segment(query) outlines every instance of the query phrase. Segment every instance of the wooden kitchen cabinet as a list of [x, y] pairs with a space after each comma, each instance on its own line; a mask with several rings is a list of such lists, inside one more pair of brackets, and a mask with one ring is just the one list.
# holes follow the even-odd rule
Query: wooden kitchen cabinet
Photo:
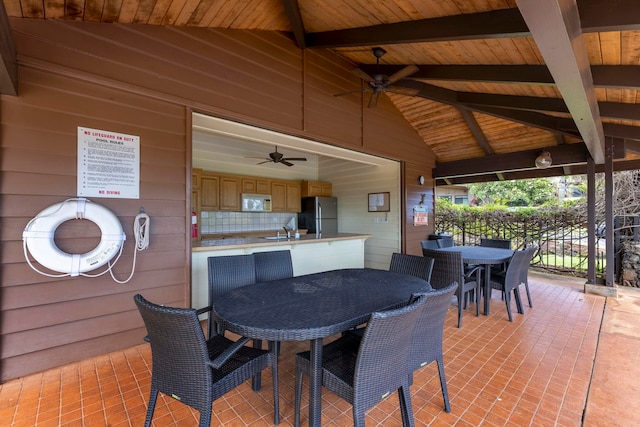
[[202, 172], [200, 179], [200, 207], [201, 211], [240, 211], [240, 177], [223, 175], [206, 172]]
[[[267, 178], [215, 173], [194, 169], [192, 173], [192, 191], [194, 192], [192, 199], [197, 198], [200, 211], [224, 211], [241, 212], [241, 193], [258, 194], [270, 194], [272, 198], [272, 212], [301, 212], [301, 181], [281, 180], [274, 180]], [[193, 187], [197, 181], [198, 188]], [[197, 174], [199, 178], [193, 178]]]
[[323, 197], [332, 197], [332, 183], [319, 181], [302, 181], [301, 188], [301, 197], [314, 197], [318, 196]]
[[251, 177], [243, 177], [241, 185], [242, 193], [259, 194], [271, 194], [270, 180], [261, 178]]
[[287, 183], [286, 188], [287, 188], [286, 197], [286, 212], [301, 212], [301, 184], [298, 182], [293, 182], [291, 183]]
[[192, 169], [192, 177], [191, 186], [192, 190], [199, 190], [200, 188], [200, 182], [202, 171], [201, 169]]
[[301, 190], [300, 183], [296, 181], [271, 181], [272, 212], [301, 212], [301, 202], [300, 198]]
[[204, 172], [203, 172], [200, 178], [200, 206], [202, 211], [217, 211], [220, 207], [220, 176]]
[[236, 177], [226, 176], [220, 176], [219, 210], [224, 211], [241, 211], [240, 192], [240, 179]]
[[286, 212], [286, 208], [287, 198], [286, 194], [287, 190], [286, 182], [282, 181], [271, 181], [272, 212]]

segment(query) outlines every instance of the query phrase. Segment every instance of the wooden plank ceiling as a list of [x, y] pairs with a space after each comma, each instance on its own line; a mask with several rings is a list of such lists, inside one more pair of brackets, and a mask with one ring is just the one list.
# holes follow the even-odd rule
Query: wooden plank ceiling
[[[599, 165], [604, 162], [606, 140], [615, 144], [616, 169], [637, 169], [640, 165], [640, 7], [638, 0], [336, 0], [162, 0], [151, 2], [140, 0], [2, 0], [8, 17], [79, 20], [110, 23], [190, 26], [288, 32], [300, 49], [330, 49], [354, 63], [352, 86], [343, 88], [348, 97], [362, 97], [362, 88], [375, 92], [367, 77], [381, 73], [383, 80], [402, 70], [410, 74], [381, 90], [378, 96], [388, 96], [436, 155], [437, 163], [434, 176], [439, 184], [583, 173], [588, 156]], [[555, 166], [544, 170], [533, 168], [533, 160], [543, 149], [551, 152]], [[8, 71], [0, 72], [3, 93], [12, 93], [6, 87]], [[382, 47], [386, 52], [377, 65], [373, 47]], [[2, 52], [4, 63], [10, 63], [10, 48]]]

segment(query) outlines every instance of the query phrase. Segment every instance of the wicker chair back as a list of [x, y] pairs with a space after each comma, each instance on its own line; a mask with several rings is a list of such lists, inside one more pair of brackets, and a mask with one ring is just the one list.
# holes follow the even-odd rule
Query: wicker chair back
[[259, 282], [269, 281], [293, 277], [293, 268], [291, 256], [291, 252], [288, 250], [279, 250], [281, 251], [257, 252], [253, 254], [255, 261], [256, 281]]
[[479, 316], [480, 291], [481, 279], [480, 277], [481, 267], [476, 267], [465, 272], [463, 260], [461, 252], [455, 251], [447, 251], [423, 249], [423, 256], [434, 260], [434, 264], [430, 283], [433, 289], [440, 289], [448, 287], [453, 282], [458, 283], [458, 287], [455, 293], [458, 301], [458, 327], [462, 326], [462, 311], [466, 304], [467, 297], [470, 292], [475, 297], [476, 309], [476, 316]]
[[481, 238], [481, 241], [480, 246], [507, 249], [511, 249], [511, 240], [503, 239], [499, 239]]
[[421, 256], [397, 253], [393, 253], [390, 264], [389, 271], [397, 272], [410, 275], [421, 278], [430, 282], [434, 261], [432, 259]]
[[[400, 403], [403, 425], [413, 425], [413, 416], [410, 400], [409, 385], [411, 374], [409, 367], [409, 356], [415, 328], [426, 300], [425, 296], [421, 295], [408, 305], [394, 310], [372, 313], [361, 340], [357, 335], [346, 334], [323, 347], [323, 368], [322, 381], [324, 386], [353, 405], [354, 427], [364, 427], [365, 412], [397, 389]], [[300, 426], [300, 407], [303, 375], [309, 373], [310, 365], [310, 351], [296, 354], [296, 392], [294, 425]]]

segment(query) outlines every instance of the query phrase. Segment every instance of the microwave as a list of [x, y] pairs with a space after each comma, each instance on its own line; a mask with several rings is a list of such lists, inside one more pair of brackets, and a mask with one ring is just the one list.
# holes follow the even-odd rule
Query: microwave
[[272, 208], [271, 195], [257, 194], [250, 194], [243, 193], [241, 196], [241, 210], [244, 212], [271, 212]]

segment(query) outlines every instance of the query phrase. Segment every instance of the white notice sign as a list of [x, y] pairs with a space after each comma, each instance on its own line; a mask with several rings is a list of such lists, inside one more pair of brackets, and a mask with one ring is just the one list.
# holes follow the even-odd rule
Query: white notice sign
[[125, 198], [139, 199], [140, 137], [136, 136], [82, 127], [78, 127], [78, 138], [77, 195], [86, 197]]

